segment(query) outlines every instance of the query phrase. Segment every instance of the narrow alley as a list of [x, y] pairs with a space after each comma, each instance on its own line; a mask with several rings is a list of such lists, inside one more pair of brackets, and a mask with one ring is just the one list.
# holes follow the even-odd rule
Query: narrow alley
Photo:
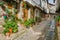
[[0, 40], [60, 40], [60, 0], [0, 0]]

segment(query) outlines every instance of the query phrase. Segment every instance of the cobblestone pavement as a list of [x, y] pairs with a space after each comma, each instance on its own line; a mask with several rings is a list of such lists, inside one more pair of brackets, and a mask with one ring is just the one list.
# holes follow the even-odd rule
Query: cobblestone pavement
[[[43, 34], [44, 34], [45, 33], [47, 25], [48, 26], [50, 26], [46, 24], [49, 24], [50, 21], [44, 21], [42, 22], [38, 25], [36, 25], [32, 28], [28, 29], [28, 32], [27, 32], [21, 36], [19, 36], [15, 39], [13, 40], [38, 40], [38, 38], [41, 38], [39, 40], [43, 40], [44, 36]], [[43, 32], [44, 32], [44, 33], [43, 33]]]
[[[22, 28], [17, 34], [14, 34], [14, 36], [12, 36], [13, 34], [11, 35], [11, 39], [10, 40], [44, 40], [44, 35], [45, 35], [47, 28], [50, 24], [51, 19], [48, 20], [46, 20], [38, 24], [38, 25], [33, 26], [34, 27], [26, 30]], [[5, 36], [4, 37], [2, 37], [2, 35], [0, 35], [1, 37], [0, 38], [1, 40], [5, 40], [6, 39]], [[23, 29], [23, 32], [21, 30]], [[1, 39], [1, 38], [3, 38], [3, 39]], [[20, 29], [20, 28], [19, 29]], [[21, 32], [20, 32], [21, 31]]]
[[36, 32], [40, 32], [41, 34], [40, 38], [37, 40], [44, 40], [44, 37], [48, 27], [50, 24], [50, 20], [46, 20], [48, 21], [44, 21], [40, 23], [40, 24], [33, 27], [33, 30]]
[[[39, 37], [41, 40], [41, 39], [42, 37], [43, 40], [42, 36], [43, 37], [45, 36], [41, 34], [45, 31], [46, 26], [49, 26], [47, 24], [50, 22], [44, 21], [42, 22], [38, 25], [34, 25], [36, 26], [33, 28], [28, 29], [28, 32], [27, 32], [21, 36], [20, 36], [13, 40], [38, 40]], [[40, 37], [41, 35], [41, 37], [41, 38], [40, 38]], [[38, 28], [35, 28], [36, 27]]]
[[[36, 25], [33, 28], [28, 29], [28, 32], [25, 33], [24, 35], [20, 36], [13, 40], [38, 40], [39, 39], [39, 40], [43, 40], [44, 37], [44, 35], [43, 35], [45, 32], [47, 26], [50, 26], [46, 24], [49, 24], [49, 21], [44, 21], [39, 24], [39, 25]], [[44, 33], [43, 33], [44, 32]], [[40, 38], [40, 39], [39, 38]]]

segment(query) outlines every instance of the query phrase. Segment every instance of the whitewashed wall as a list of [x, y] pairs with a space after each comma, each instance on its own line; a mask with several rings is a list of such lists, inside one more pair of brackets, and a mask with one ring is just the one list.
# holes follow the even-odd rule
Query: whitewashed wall
[[59, 8], [60, 6], [60, 0], [59, 1]]
[[41, 6], [46, 13], [49, 13], [49, 10], [48, 5], [46, 0], [45, 1], [41, 0], [42, 4]]
[[31, 0], [23, 0], [27, 2], [28, 2], [34, 6], [35, 6], [35, 3]]
[[47, 2], [48, 1], [42, 1], [42, 8], [44, 9], [46, 13], [50, 13], [49, 12], [51, 13], [55, 13], [57, 9], [58, 11], [59, 8], [59, 4], [58, 0], [56, 0], [53, 7], [53, 5], [49, 5], [51, 6], [50, 8]]
[[[48, 6], [49, 6], [47, 2], [47, 0], [43, 1], [43, 0], [25, 0], [27, 1], [31, 4], [35, 6], [40, 7], [41, 7], [43, 11], [44, 9], [46, 13], [50, 13], [48, 12], [53, 13], [55, 13], [57, 9], [58, 10], [59, 9], [60, 1], [60, 0], [56, 0], [53, 7], [51, 4], [52, 7], [49, 8]], [[40, 1], [41, 1], [41, 6], [38, 5], [40, 5]], [[33, 1], [34, 1], [34, 2], [33, 3]]]
[[50, 13], [55, 13], [56, 11], [56, 6], [52, 6], [50, 9], [49, 7], [50, 11], [49, 9]]
[[40, 0], [23, 0], [30, 3], [31, 4], [33, 5], [31, 6], [37, 6], [38, 8], [40, 4]]
[[35, 11], [35, 17], [40, 17], [40, 10], [36, 8]]
[[31, 15], [31, 9], [29, 9], [28, 12], [28, 19], [32, 18], [30, 17]]
[[50, 8], [50, 12], [53, 13], [55, 13], [59, 8], [60, 4], [60, 0], [56, 0], [55, 2], [55, 6], [53, 6]]
[[56, 0], [55, 3], [56, 10], [60, 9], [59, 8], [59, 0]]
[[58, 4], [58, 9], [60, 6], [60, 0], [56, 0], [56, 7]]
[[40, 4], [40, 0], [32, 0], [35, 1], [39, 6]]

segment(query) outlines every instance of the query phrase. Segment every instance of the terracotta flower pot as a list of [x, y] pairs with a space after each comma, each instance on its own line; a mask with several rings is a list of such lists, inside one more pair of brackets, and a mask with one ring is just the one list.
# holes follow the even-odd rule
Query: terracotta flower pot
[[6, 36], [10, 36], [10, 33], [8, 32], [7, 31]]
[[10, 33], [12, 33], [12, 28], [9, 29]]

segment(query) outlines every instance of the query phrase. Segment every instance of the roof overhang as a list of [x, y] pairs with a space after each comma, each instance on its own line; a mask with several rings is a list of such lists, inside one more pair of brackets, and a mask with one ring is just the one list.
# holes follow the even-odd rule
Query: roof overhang
[[23, 0], [26, 2], [31, 5], [31, 6], [36, 7], [41, 10], [43, 10], [40, 6], [40, 5], [31, 0]]
[[34, 2], [31, 0], [23, 0], [32, 6], [35, 6]]

